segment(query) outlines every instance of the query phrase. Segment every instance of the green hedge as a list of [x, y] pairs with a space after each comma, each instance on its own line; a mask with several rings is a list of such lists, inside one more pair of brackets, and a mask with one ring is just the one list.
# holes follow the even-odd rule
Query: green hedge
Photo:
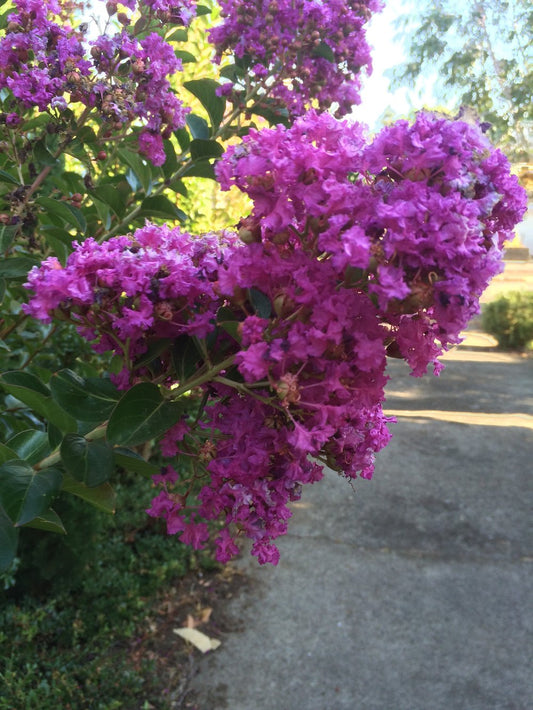
[[482, 312], [482, 324], [485, 331], [496, 338], [500, 347], [507, 349], [522, 350], [528, 347], [533, 339], [533, 292], [522, 292], [516, 291], [500, 297], [484, 306]]

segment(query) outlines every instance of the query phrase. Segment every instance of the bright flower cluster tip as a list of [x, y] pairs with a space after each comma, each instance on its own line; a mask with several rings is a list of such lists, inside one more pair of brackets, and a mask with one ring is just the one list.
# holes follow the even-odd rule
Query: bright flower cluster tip
[[[336, 116], [343, 116], [359, 103], [360, 73], [364, 67], [369, 74], [371, 70], [370, 50], [365, 37], [365, 26], [373, 13], [382, 9], [381, 0], [330, 0], [323, 2], [304, 0], [233, 0], [221, 2], [223, 22], [210, 31], [210, 40], [214, 45], [219, 60], [228, 49], [234, 54], [238, 66], [247, 65], [250, 77], [259, 85], [268, 77], [275, 76], [275, 82], [264, 83], [264, 89], [271, 99], [292, 116], [301, 115], [316, 104], [321, 112], [336, 104]], [[227, 92], [232, 95], [232, 86], [226, 85]], [[239, 100], [238, 91], [233, 98]]]

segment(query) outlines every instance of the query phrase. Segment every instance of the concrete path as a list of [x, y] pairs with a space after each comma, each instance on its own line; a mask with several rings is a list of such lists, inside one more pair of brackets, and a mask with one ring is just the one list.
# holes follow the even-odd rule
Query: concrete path
[[374, 479], [350, 485], [334, 474], [304, 492], [303, 500], [295, 506], [288, 534], [280, 543], [281, 561], [277, 568], [261, 567], [247, 557], [237, 563], [254, 578], [254, 591], [242, 594], [229, 607], [242, 631], [227, 634], [220, 648], [206, 656], [195, 679], [198, 710], [525, 710], [533, 709], [532, 511], [533, 493], [533, 360], [502, 354], [458, 350], [447, 356], [447, 367], [440, 377], [411, 378], [402, 362], [392, 361], [387, 406], [398, 418], [392, 443], [379, 456]]

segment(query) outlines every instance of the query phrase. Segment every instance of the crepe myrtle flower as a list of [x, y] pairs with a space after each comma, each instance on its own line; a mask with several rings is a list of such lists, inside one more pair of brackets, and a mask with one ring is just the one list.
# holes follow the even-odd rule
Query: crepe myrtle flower
[[[82, 33], [60, 18], [62, 5], [54, 0], [36, 3], [32, 0], [15, 0], [15, 12], [9, 15], [6, 34], [0, 41], [0, 88], [7, 88], [23, 108], [37, 107], [41, 112], [52, 109], [62, 113], [70, 102], [79, 102], [99, 112], [110, 134], [140, 120], [139, 150], [156, 165], [162, 165], [165, 160], [163, 141], [176, 129], [184, 126], [187, 109], [173, 91], [168, 78], [182, 70], [182, 65], [171, 46], [154, 31], [138, 41], [123, 29], [115, 34], [99, 36], [88, 49]], [[190, 2], [167, 2], [168, 8], [182, 16], [184, 25], [189, 22]]]
[[0, 88], [8, 88], [24, 108], [35, 106], [44, 112], [51, 103], [59, 98], [75, 84], [82, 84], [90, 74], [91, 64], [86, 57], [81, 34], [66, 22], [59, 24], [61, 5], [53, 0], [38, 2], [34, 0], [14, 0], [15, 11], [9, 15], [5, 36], [0, 41]]
[[[145, 352], [152, 339], [176, 338], [182, 335], [204, 337], [212, 330], [219, 299], [215, 289], [216, 279], [215, 265], [223, 262], [225, 254], [236, 238], [229, 233], [204, 235], [201, 239], [175, 228], [161, 227], [148, 223], [132, 235], [113, 238], [101, 244], [90, 238], [78, 244], [63, 267], [55, 257], [50, 257], [30, 271], [26, 286], [35, 293], [29, 303], [23, 306], [26, 313], [47, 321], [54, 315], [74, 321], [80, 333], [93, 342], [93, 347], [99, 352], [110, 350], [123, 355], [123, 348], [118, 344], [128, 342], [128, 356], [130, 360]], [[124, 387], [139, 374], [133, 371], [119, 381]]]
[[[478, 126], [462, 121], [456, 121], [421, 112], [412, 124], [402, 120], [383, 130], [369, 142], [361, 125], [344, 123], [328, 115], [311, 111], [288, 128], [280, 126], [260, 131], [252, 130], [239, 145], [231, 146], [215, 168], [223, 190], [235, 185], [253, 200], [253, 211], [241, 224], [240, 235], [246, 243], [272, 245], [272, 249], [304, 251], [332, 265], [340, 281], [366, 291], [378, 308], [379, 316], [390, 329], [389, 337], [395, 341], [418, 375], [424, 371], [415, 342], [409, 347], [407, 332], [419, 343], [421, 337], [434, 341], [434, 347], [423, 349], [432, 356], [426, 365], [451, 344], [457, 343], [468, 320], [479, 311], [479, 298], [491, 278], [502, 269], [502, 247], [525, 212], [526, 198], [504, 155], [492, 147]], [[256, 266], [247, 265], [247, 273], [255, 273]]]
[[[293, 116], [301, 115], [313, 105], [323, 112], [335, 104], [337, 117], [349, 112], [354, 104], [360, 103], [360, 75], [362, 68], [371, 73], [370, 51], [365, 36], [365, 26], [372, 14], [380, 10], [383, 4], [378, 0], [330, 0], [326, 2], [310, 2], [306, 0], [222, 0], [221, 5], [222, 23], [209, 31], [210, 41], [214, 44], [218, 63], [226, 52], [232, 52], [238, 60], [245, 60], [249, 66], [248, 72], [252, 81], [260, 82], [268, 76], [272, 78], [269, 88], [269, 97]], [[224, 93], [232, 94], [229, 85]]]

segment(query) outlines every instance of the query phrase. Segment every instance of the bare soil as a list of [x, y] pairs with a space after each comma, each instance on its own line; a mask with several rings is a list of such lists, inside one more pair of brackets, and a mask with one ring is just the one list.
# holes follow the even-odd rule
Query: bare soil
[[220, 639], [226, 632], [239, 630], [239, 621], [226, 615], [227, 601], [244, 590], [249, 591], [252, 581], [229, 564], [220, 570], [212, 571], [197, 570], [189, 573], [161, 592], [151, 608], [137, 636], [131, 643], [127, 652], [134, 667], [139, 668], [148, 661], [153, 669], [151, 701], [141, 700], [137, 710], [199, 710], [189, 686], [198, 669], [198, 662], [203, 657], [200, 651], [174, 633], [174, 629], [186, 627], [195, 628], [213, 639]]

